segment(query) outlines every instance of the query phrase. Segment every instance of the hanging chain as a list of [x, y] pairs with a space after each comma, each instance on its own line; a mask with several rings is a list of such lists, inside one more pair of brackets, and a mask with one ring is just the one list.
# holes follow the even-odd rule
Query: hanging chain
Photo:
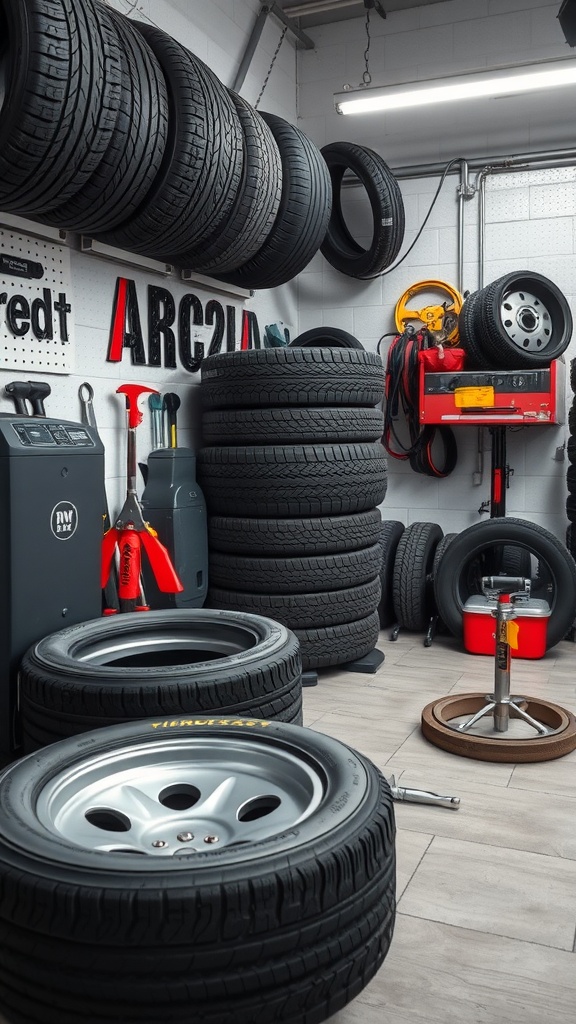
[[258, 109], [258, 105], [269, 80], [271, 73], [285, 36], [289, 26], [285, 26], [282, 31], [278, 44], [274, 53], [260, 92], [254, 105], [254, 109]]
[[363, 85], [369, 85], [372, 81], [372, 77], [369, 68], [369, 53], [371, 41], [370, 28], [370, 8], [366, 6], [366, 20], [365, 24], [367, 44], [364, 52], [365, 68], [363, 75]]

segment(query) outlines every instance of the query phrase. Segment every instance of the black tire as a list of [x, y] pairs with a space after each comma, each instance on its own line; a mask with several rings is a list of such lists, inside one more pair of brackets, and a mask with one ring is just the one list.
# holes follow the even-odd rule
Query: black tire
[[322, 628], [311, 628], [294, 631], [300, 643], [304, 671], [325, 667], [349, 663], [365, 656], [375, 648], [379, 638], [379, 612], [375, 611], [365, 618], [334, 626]]
[[276, 406], [344, 406], [375, 406], [384, 399], [384, 368], [380, 356], [374, 353], [346, 349], [318, 348], [311, 349], [283, 347], [222, 353], [206, 357], [201, 364], [201, 399], [204, 407], [212, 409]]
[[[332, 211], [325, 239], [321, 247], [322, 254], [335, 269], [354, 278], [365, 279], [377, 276], [394, 261], [401, 247], [404, 235], [404, 209], [401, 191], [395, 177], [381, 157], [371, 149], [346, 142], [335, 142], [323, 147], [321, 151], [329, 169], [333, 195]], [[363, 184], [370, 202], [373, 220], [372, 239], [369, 249], [365, 249], [355, 240], [348, 228], [342, 211], [341, 188], [344, 175], [347, 170], [351, 170]]]
[[92, 0], [28, 0], [24, 3], [4, 3], [0, 12], [0, 36], [3, 40], [4, 81], [6, 92], [0, 113], [0, 209], [24, 215], [46, 212], [66, 201], [81, 190], [102, 161], [109, 145], [120, 106], [122, 66], [117, 37], [109, 17], [97, 17]]
[[301, 664], [297, 640], [282, 626], [266, 618], [214, 610], [196, 609], [135, 613], [81, 623], [51, 635], [31, 646], [22, 658], [20, 692], [24, 735], [29, 718], [32, 734], [44, 727], [49, 735], [65, 736], [131, 719], [215, 712], [265, 717], [295, 709], [301, 680]]
[[576, 358], [571, 358], [569, 365], [569, 380], [571, 389], [574, 395], [576, 392]]
[[95, 2], [100, 19], [110, 18], [119, 40], [122, 63], [122, 92], [118, 115], [108, 148], [100, 164], [83, 189], [66, 203], [57, 207], [45, 218], [46, 222], [70, 230], [86, 234], [111, 230], [131, 217], [145, 199], [159, 171], [166, 144], [168, 129], [168, 98], [163, 73], [153, 53], [141, 35], [132, 25], [130, 20], [102, 3]]
[[426, 630], [433, 611], [431, 576], [436, 548], [443, 535], [441, 527], [437, 524], [429, 522], [415, 522], [406, 528], [401, 537], [397, 548], [394, 566], [393, 589], [393, 604], [397, 623], [407, 629], [420, 632]]
[[383, 413], [378, 409], [350, 406], [333, 407], [302, 407], [241, 409], [205, 411], [202, 421], [202, 437], [206, 445], [296, 444], [363, 442], [377, 441], [383, 434]]
[[466, 351], [466, 369], [490, 369], [490, 364], [483, 350], [482, 343], [482, 337], [483, 329], [482, 325], [480, 304], [482, 300], [482, 294], [479, 290], [470, 294], [463, 303], [458, 319], [459, 345]]
[[[169, 719], [131, 723], [63, 741], [14, 763], [0, 778], [0, 886], [13, 895], [0, 909], [3, 962], [0, 1003], [11, 1020], [37, 1024], [115, 1024], [119, 1022], [217, 1024], [227, 1018], [241, 1024], [298, 1024], [307, 1017], [320, 1023], [353, 999], [376, 973], [388, 951], [395, 920], [394, 812], [389, 786], [371, 761], [338, 741], [308, 729], [248, 719], [197, 719], [182, 723]], [[239, 779], [250, 801], [230, 799], [219, 817], [207, 801], [220, 781], [231, 776]], [[197, 823], [198, 836], [217, 833], [221, 841], [191, 856], [174, 856], [172, 846], [188, 849], [178, 837]], [[75, 783], [79, 775], [99, 791], [104, 811], [96, 815]], [[194, 808], [193, 786], [181, 783], [182, 760], [200, 767], [201, 780]], [[56, 820], [52, 796], [56, 779], [69, 818]], [[153, 830], [143, 829], [139, 796], [147, 805]], [[130, 766], [131, 793], [122, 786], [119, 766]], [[151, 839], [166, 831], [167, 850], [153, 849]], [[107, 782], [118, 780], [115, 800]], [[165, 788], [171, 767], [176, 784]]]
[[571, 434], [576, 435], [576, 398], [571, 402], [568, 414], [568, 424], [569, 430]]
[[576, 496], [569, 493], [566, 499], [566, 512], [568, 520], [572, 523], [576, 521]]
[[307, 265], [318, 250], [324, 238], [330, 217], [332, 198], [328, 171], [317, 147], [298, 128], [275, 115], [262, 112], [262, 117], [271, 130], [279, 150], [282, 164], [282, 194], [277, 216], [265, 242], [258, 252], [233, 272], [216, 275], [220, 280], [249, 289], [274, 288], [295, 278]]
[[447, 549], [458, 534], [454, 532], [452, 533], [448, 533], [441, 537], [436, 547], [432, 566], [431, 577], [432, 585], [435, 580], [440, 563]]
[[[481, 303], [483, 330], [483, 346], [492, 366], [513, 369], [547, 367], [553, 359], [557, 359], [568, 347], [572, 334], [572, 316], [568, 302], [558, 287], [545, 276], [529, 271], [519, 271], [505, 275], [483, 289]], [[527, 305], [521, 306], [524, 298]]]
[[353, 550], [373, 545], [379, 541], [381, 517], [379, 509], [371, 509], [362, 513], [332, 517], [322, 516], [307, 518], [285, 518], [261, 519], [221, 516], [211, 516], [208, 523], [210, 550], [248, 555], [302, 556], [327, 554]]
[[480, 582], [482, 575], [488, 575], [495, 547], [508, 545], [525, 549], [534, 556], [538, 564], [533, 576], [532, 597], [546, 599], [551, 609], [547, 633], [547, 649], [562, 640], [576, 617], [576, 564], [565, 546], [551, 533], [538, 525], [522, 520], [496, 517], [472, 526], [461, 532], [449, 547], [439, 567], [434, 588], [436, 605], [447, 628], [456, 636], [461, 636], [463, 629], [462, 617], [464, 605], [468, 597], [481, 592]]
[[378, 609], [380, 622], [380, 626], [383, 628], [395, 622], [395, 614], [393, 600], [394, 563], [399, 541], [405, 530], [404, 523], [397, 521], [384, 521], [381, 525], [379, 541], [382, 549], [380, 572], [381, 592], [381, 598]]
[[211, 585], [221, 588], [263, 594], [292, 594], [323, 591], [354, 586], [373, 580], [378, 571], [381, 557], [380, 546], [376, 544], [368, 548], [343, 553], [295, 558], [268, 557], [264, 558], [240, 556], [211, 552], [209, 574]]
[[349, 622], [351, 614], [360, 619], [370, 615], [378, 605], [381, 591], [380, 580], [378, 576], [366, 583], [342, 589], [307, 593], [272, 594], [250, 593], [238, 590], [227, 590], [214, 587], [209, 588], [207, 606], [247, 612], [267, 616], [293, 630], [336, 625]]
[[570, 464], [567, 469], [566, 474], [566, 482], [568, 491], [570, 495], [575, 496], [576, 494], [576, 465]]
[[176, 262], [199, 272], [207, 274], [229, 272], [242, 265], [256, 253], [266, 241], [277, 215], [281, 198], [282, 182], [282, 168], [278, 146], [266, 122], [242, 97], [229, 90], [229, 94], [236, 108], [242, 129], [244, 141], [244, 160], [242, 177], [236, 199], [227, 220], [213, 238], [204, 245], [177, 257]]
[[572, 466], [576, 464], [576, 437], [571, 433], [567, 440], [566, 451], [568, 460]]
[[306, 331], [291, 341], [289, 344], [294, 347], [330, 347], [360, 349], [364, 348], [360, 341], [348, 332], [337, 328], [329, 327], [321, 327]]
[[155, 26], [131, 21], [154, 53], [165, 77], [171, 101], [168, 141], [162, 163], [153, 185], [140, 209], [114, 231], [99, 233], [98, 237], [106, 243], [162, 260], [200, 245], [216, 232], [228, 217], [240, 186], [243, 158], [243, 142], [241, 126], [235, 107], [224, 86], [207, 66], [173, 38]]
[[278, 516], [339, 515], [360, 512], [376, 507], [384, 500], [387, 486], [387, 462], [380, 444], [359, 445], [204, 448], [198, 454], [198, 481], [205, 495], [210, 514]]

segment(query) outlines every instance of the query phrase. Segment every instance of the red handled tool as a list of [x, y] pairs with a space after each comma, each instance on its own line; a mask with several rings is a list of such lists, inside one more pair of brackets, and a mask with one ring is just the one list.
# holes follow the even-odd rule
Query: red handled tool
[[124, 384], [116, 392], [125, 394], [128, 417], [127, 479], [127, 494], [125, 502], [113, 526], [104, 534], [102, 558], [102, 589], [107, 585], [116, 548], [119, 552], [119, 569], [118, 592], [120, 600], [120, 611], [137, 610], [148, 610], [143, 603], [136, 604], [142, 592], [140, 579], [142, 546], [147, 556], [158, 588], [162, 593], [178, 593], [184, 589], [171, 561], [168, 551], [159, 540], [156, 533], [144, 520], [136, 489], [137, 469], [136, 444], [136, 428], [142, 421], [143, 415], [138, 408], [138, 399], [144, 393], [158, 393], [153, 389], [142, 385]]

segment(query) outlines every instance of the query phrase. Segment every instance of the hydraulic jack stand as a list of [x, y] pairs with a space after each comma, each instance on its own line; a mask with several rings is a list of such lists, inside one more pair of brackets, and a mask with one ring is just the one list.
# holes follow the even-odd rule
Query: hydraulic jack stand
[[472, 728], [481, 718], [492, 713], [494, 722], [494, 731], [502, 733], [508, 731], [511, 709], [514, 716], [522, 718], [526, 722], [541, 736], [548, 736], [554, 731], [543, 723], [536, 720], [525, 711], [526, 699], [520, 696], [510, 696], [511, 646], [515, 647], [518, 628], [513, 621], [517, 618], [514, 602], [514, 598], [530, 597], [531, 580], [526, 578], [496, 577], [482, 577], [482, 592], [488, 597], [498, 596], [498, 603], [490, 613], [496, 620], [496, 637], [494, 693], [485, 697], [486, 704], [467, 722], [451, 727], [463, 732]]
[[[496, 620], [496, 639], [494, 693], [487, 695], [479, 693], [453, 694], [436, 700], [425, 707], [422, 713], [421, 728], [426, 739], [451, 753], [479, 760], [509, 763], [534, 762], [555, 759], [576, 749], [576, 719], [572, 713], [550, 702], [536, 698], [510, 695], [510, 647], [516, 645], [517, 627], [514, 620], [517, 616], [513, 601], [530, 595], [530, 581], [521, 577], [483, 577], [482, 586], [486, 595], [498, 596], [497, 606], [492, 613]], [[507, 736], [510, 718], [520, 719], [533, 731], [526, 736]], [[484, 728], [481, 734], [473, 734], [472, 729], [489, 714], [494, 718], [492, 734]], [[456, 721], [468, 715], [472, 716], [464, 722]]]

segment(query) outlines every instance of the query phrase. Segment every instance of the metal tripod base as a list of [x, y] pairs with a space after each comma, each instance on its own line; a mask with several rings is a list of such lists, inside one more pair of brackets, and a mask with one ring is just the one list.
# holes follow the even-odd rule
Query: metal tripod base
[[496, 732], [507, 732], [510, 713], [522, 719], [533, 728], [540, 736], [552, 735], [556, 731], [551, 729], [527, 713], [522, 705], [526, 705], [526, 698], [519, 696], [504, 697], [499, 700], [492, 694], [485, 697], [486, 705], [474, 714], [467, 722], [456, 725], [448, 723], [449, 727], [461, 732], [469, 731], [481, 718], [493, 713], [494, 721], [494, 728]]

